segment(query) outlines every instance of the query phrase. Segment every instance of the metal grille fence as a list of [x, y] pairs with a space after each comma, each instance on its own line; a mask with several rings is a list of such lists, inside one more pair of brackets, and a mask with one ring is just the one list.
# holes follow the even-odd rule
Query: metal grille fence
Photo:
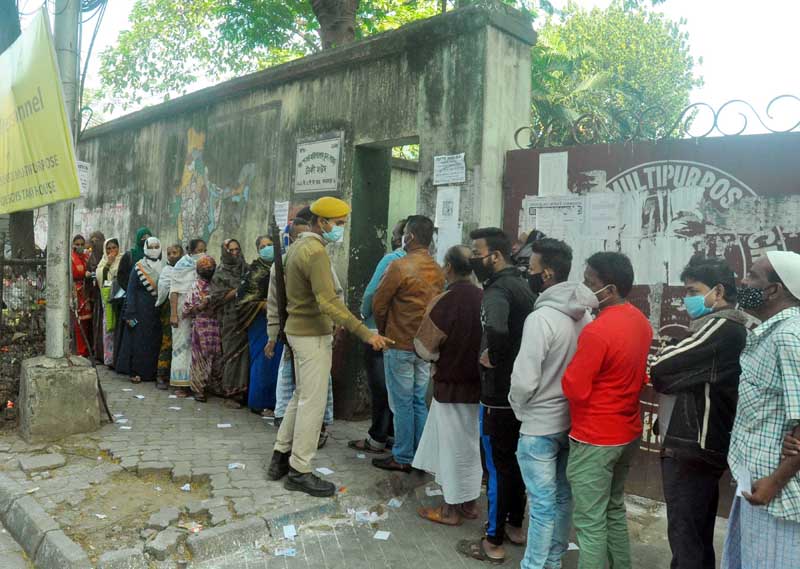
[[2, 311], [0, 311], [0, 330], [4, 334], [12, 334], [23, 329], [27, 332], [44, 332], [46, 272], [46, 259], [42, 258], [30, 259], [7, 259], [0, 253], [0, 298], [2, 298]]

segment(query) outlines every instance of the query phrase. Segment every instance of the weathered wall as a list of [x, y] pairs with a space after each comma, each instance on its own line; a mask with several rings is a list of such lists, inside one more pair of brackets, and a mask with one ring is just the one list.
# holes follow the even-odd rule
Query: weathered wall
[[[214, 255], [225, 238], [238, 237], [248, 258], [255, 256], [254, 238], [265, 231], [274, 202], [289, 200], [295, 207], [314, 198], [292, 194], [297, 142], [332, 132], [344, 132], [339, 193], [354, 206], [351, 223], [343, 244], [333, 247], [334, 261], [347, 290], [350, 307], [356, 310], [366, 281], [385, 249], [390, 187], [390, 147], [417, 142], [420, 148], [415, 211], [434, 217], [436, 192], [432, 183], [434, 155], [465, 153], [467, 176], [461, 192], [461, 216], [465, 232], [480, 223], [500, 224], [502, 210], [501, 189], [504, 153], [513, 143], [514, 128], [528, 117], [530, 46], [536, 40], [529, 21], [504, 5], [488, 2], [410, 25], [389, 33], [234, 80], [124, 117], [86, 132], [79, 146], [79, 157], [95, 167], [90, 191], [76, 214], [76, 229], [86, 233], [96, 229], [120, 238], [125, 249], [137, 227], [146, 225], [166, 243], [205, 236]], [[344, 375], [361, 373], [353, 366]]]

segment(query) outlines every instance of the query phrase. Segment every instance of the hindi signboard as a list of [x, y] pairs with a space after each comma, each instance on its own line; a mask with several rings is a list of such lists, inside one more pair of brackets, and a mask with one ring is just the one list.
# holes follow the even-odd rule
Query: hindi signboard
[[47, 14], [44, 7], [26, 30], [0, 57], [0, 214], [31, 209], [80, 196], [78, 175], [70, 126], [66, 115], [62, 88]]
[[466, 179], [465, 152], [459, 154], [434, 156], [434, 179], [433, 183], [435, 186], [465, 183]]
[[297, 143], [294, 188], [296, 194], [310, 193], [339, 192], [339, 177], [343, 139], [343, 133], [339, 132], [320, 139]]

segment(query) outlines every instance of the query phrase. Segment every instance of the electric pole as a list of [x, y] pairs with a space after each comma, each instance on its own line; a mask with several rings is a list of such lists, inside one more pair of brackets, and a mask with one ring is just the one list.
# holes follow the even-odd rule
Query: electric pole
[[[46, 335], [46, 356], [53, 358], [63, 358], [69, 353], [70, 301], [71, 295], [69, 278], [71, 246], [70, 233], [72, 222], [72, 204], [68, 202], [60, 202], [48, 206]], [[63, 90], [67, 116], [72, 131], [73, 145], [76, 141], [79, 55], [80, 0], [56, 0], [55, 7], [54, 42]]]

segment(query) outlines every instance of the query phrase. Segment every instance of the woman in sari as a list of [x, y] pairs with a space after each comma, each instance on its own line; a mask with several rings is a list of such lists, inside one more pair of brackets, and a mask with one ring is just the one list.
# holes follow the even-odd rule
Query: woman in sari
[[[117, 283], [121, 296], [113, 299], [114, 304], [119, 305], [120, 313], [124, 311], [126, 300], [126, 291], [134, 265], [144, 257], [144, 246], [146, 239], [152, 235], [152, 231], [146, 227], [142, 227], [137, 230], [133, 247], [123, 255], [120, 261], [117, 274]], [[119, 325], [115, 331], [114, 348], [114, 366], [119, 371], [117, 358], [121, 352], [121, 348], [129, 328], [125, 325]]]
[[158, 279], [163, 268], [160, 240], [152, 237], [146, 240], [143, 258], [136, 263], [129, 279], [125, 305], [122, 316], [126, 329], [116, 368], [121, 373], [130, 375], [132, 384], [144, 381], [155, 381], [162, 336], [162, 327], [156, 304]]
[[233, 238], [224, 242], [222, 248], [222, 262], [213, 276], [211, 287], [211, 303], [217, 311], [217, 317], [221, 328], [222, 346], [222, 387], [220, 395], [228, 400], [224, 404], [231, 408], [239, 408], [245, 403], [249, 380], [249, 347], [247, 329], [240, 327], [236, 297], [244, 273], [245, 265], [239, 242]]
[[221, 350], [220, 329], [211, 300], [211, 282], [216, 266], [215, 260], [209, 256], [204, 256], [197, 261], [196, 270], [198, 276], [183, 307], [183, 317], [192, 319], [191, 334], [191, 360], [190, 383], [195, 400], [205, 403], [208, 392], [219, 392], [219, 373]]
[[119, 313], [118, 309], [111, 303], [113, 284], [116, 279], [117, 273], [121, 258], [119, 254], [119, 241], [115, 238], [110, 238], [103, 243], [103, 256], [96, 269], [95, 275], [96, 281], [99, 287], [102, 304], [102, 324], [101, 328], [102, 348], [102, 363], [107, 366], [113, 366], [114, 331], [118, 321]]
[[88, 256], [85, 252], [85, 238], [79, 234], [72, 239], [71, 268], [73, 284], [74, 304], [71, 316], [75, 338], [75, 351], [79, 356], [89, 357], [89, 349], [92, 339], [92, 312], [91, 301], [86, 283], [90, 273], [88, 269]]
[[166, 253], [166, 263], [158, 279], [158, 291], [156, 306], [159, 311], [162, 327], [162, 341], [158, 359], [156, 385], [157, 389], [168, 390], [170, 379], [170, 373], [173, 350], [173, 337], [171, 323], [170, 305], [167, 300], [170, 294], [171, 283], [175, 264], [183, 257], [184, 253], [182, 245], [178, 243], [168, 246]]
[[267, 293], [269, 288], [270, 272], [273, 263], [274, 249], [272, 240], [266, 236], [261, 236], [255, 241], [259, 256], [251, 265], [239, 293], [239, 328], [248, 330], [250, 369], [250, 378], [248, 394], [248, 406], [252, 411], [261, 413], [265, 416], [274, 416], [278, 368], [282, 355], [282, 344], [277, 347], [275, 355], [267, 360], [264, 350], [268, 340], [266, 312]]
[[95, 231], [90, 234], [89, 241], [90, 252], [87, 263], [87, 271], [93, 275], [92, 279], [87, 279], [87, 287], [92, 308], [92, 333], [91, 337], [93, 344], [93, 354], [96, 362], [102, 364], [104, 351], [103, 338], [103, 305], [100, 288], [101, 282], [97, 279], [96, 270], [104, 255], [104, 249], [105, 237], [103, 233], [99, 231]]
[[[172, 330], [172, 360], [170, 370], [170, 386], [175, 388], [175, 394], [180, 398], [184, 398], [190, 395], [191, 346], [192, 318], [183, 315], [182, 309], [191, 291], [197, 277], [196, 266], [197, 261], [206, 254], [206, 242], [200, 239], [192, 239], [189, 244], [189, 253], [185, 255], [177, 262], [171, 275], [169, 292], [170, 326]], [[163, 292], [159, 289], [159, 296]]]

